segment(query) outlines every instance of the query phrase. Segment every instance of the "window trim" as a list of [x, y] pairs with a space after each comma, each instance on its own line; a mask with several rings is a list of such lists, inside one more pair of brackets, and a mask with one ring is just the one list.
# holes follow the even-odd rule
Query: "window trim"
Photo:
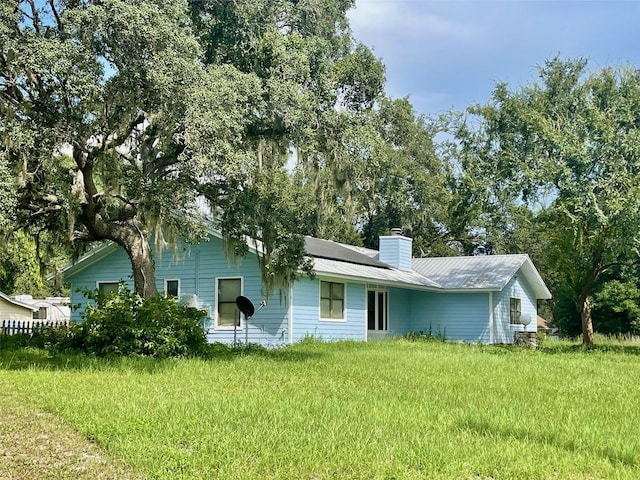
[[234, 329], [237, 331], [244, 330], [245, 326], [243, 315], [239, 312], [239, 324], [236, 328], [232, 325], [219, 325], [219, 319], [218, 308], [219, 304], [218, 300], [219, 292], [219, 280], [240, 280], [240, 295], [244, 295], [244, 277], [240, 276], [225, 276], [223, 277], [216, 277], [215, 280], [214, 319], [214, 329], [224, 331], [234, 331]]
[[121, 280], [116, 281], [112, 281], [106, 280], [108, 281], [96, 281], [96, 289], [100, 291], [100, 285], [103, 284], [114, 284], [119, 287]]
[[173, 281], [177, 282], [177, 295], [174, 297], [179, 300], [180, 299], [181, 291], [181, 280], [178, 278], [167, 278], [165, 279], [164, 280], [164, 296], [166, 299], [169, 295], [168, 294], [168, 282], [173, 282]]
[[[517, 297], [509, 297], [509, 325], [514, 326], [521, 325], [520, 320], [522, 313], [522, 303], [521, 298]], [[516, 318], [514, 319], [514, 313]]]
[[[318, 283], [318, 317], [321, 322], [343, 323], [347, 323], [347, 283], [342, 281], [338, 281], [327, 279], [324, 280], [320, 279]], [[332, 318], [322, 317], [322, 308], [321, 304], [322, 300], [322, 282], [332, 284], [338, 284], [343, 285], [343, 301], [342, 318]]]

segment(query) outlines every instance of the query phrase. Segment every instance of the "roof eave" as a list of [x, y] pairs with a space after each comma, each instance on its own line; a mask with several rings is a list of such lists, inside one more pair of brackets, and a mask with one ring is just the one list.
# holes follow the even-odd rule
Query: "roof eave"
[[355, 283], [372, 284], [380, 285], [390, 287], [394, 287], [424, 291], [440, 292], [444, 291], [438, 287], [414, 284], [404, 282], [378, 279], [348, 275], [329, 272], [317, 271], [314, 270], [316, 276], [326, 278], [332, 278], [350, 281]]
[[0, 298], [1, 298], [14, 305], [22, 308], [30, 310], [31, 312], [35, 312], [39, 309], [32, 306], [22, 302], [14, 299], [7, 295], [1, 292], [0, 293]]
[[109, 242], [93, 249], [78, 259], [77, 262], [69, 264], [63, 268], [61, 272], [65, 279], [75, 275], [93, 264], [109, 255], [118, 249], [118, 245], [112, 242]]
[[522, 271], [527, 281], [534, 291], [536, 299], [543, 300], [552, 299], [552, 295], [530, 258], [527, 256], [525, 260], [517, 271]]

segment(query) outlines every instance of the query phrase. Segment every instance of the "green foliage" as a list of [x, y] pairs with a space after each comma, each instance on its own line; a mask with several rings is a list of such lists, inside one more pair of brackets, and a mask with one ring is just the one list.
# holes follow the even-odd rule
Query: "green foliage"
[[640, 290], [635, 282], [622, 282], [613, 280], [604, 284], [602, 288], [594, 294], [593, 308], [594, 324], [594, 328], [597, 332], [605, 334], [622, 334], [629, 333], [636, 334], [640, 333]]
[[31, 236], [18, 230], [5, 238], [5, 248], [0, 250], [0, 291], [9, 294], [29, 294], [36, 298], [44, 298], [53, 292], [52, 286], [45, 281], [44, 276], [48, 267], [57, 260], [64, 258], [56, 248], [50, 243], [51, 237], [44, 231], [35, 236]]
[[[135, 289], [144, 296], [155, 293], [153, 261], [148, 254], [148, 239], [153, 233], [160, 250], [180, 236], [196, 242], [202, 234], [202, 213], [196, 206], [203, 195], [209, 201], [210, 211], [225, 237], [237, 246], [250, 234], [264, 245], [263, 274], [268, 294], [277, 286], [287, 287], [302, 263], [301, 235], [314, 228], [308, 214], [302, 226], [289, 221], [291, 200], [305, 187], [289, 189], [286, 166], [291, 148], [317, 153], [343, 183], [353, 127], [373, 106], [383, 91], [384, 67], [371, 50], [355, 41], [348, 26], [347, 11], [355, 5], [351, 0], [300, 2], [296, 0], [221, 2], [216, 0], [188, 1], [59, 0], [39, 3], [28, 0], [14, 0], [0, 9], [0, 110], [4, 120], [0, 128], [0, 187], [10, 187], [0, 201], [0, 230], [10, 221], [19, 227], [52, 232], [51, 243], [60, 244], [112, 240], [125, 249], [131, 259]], [[353, 222], [353, 215], [333, 229], [339, 231]], [[307, 196], [306, 205], [315, 204], [317, 198]]]
[[25, 347], [30, 346], [31, 336], [27, 334], [17, 334], [15, 335], [0, 335], [0, 350], [14, 350]]
[[580, 334], [582, 330], [581, 323], [580, 313], [577, 309], [575, 301], [571, 293], [561, 289], [555, 289], [554, 294], [553, 305], [552, 309], [553, 315], [553, 327], [558, 328], [563, 336], [573, 338]]
[[100, 356], [111, 355], [141, 355], [159, 357], [189, 356], [202, 353], [206, 345], [206, 339], [201, 324], [206, 312], [177, 303], [175, 299], [163, 297], [159, 295], [143, 298], [127, 289], [124, 285], [120, 285], [118, 292], [106, 296], [98, 290], [84, 292], [88, 299], [94, 301], [86, 303], [86, 309], [83, 313], [84, 321], [72, 325], [67, 336], [60, 344], [60, 348], [79, 351]]
[[313, 333], [305, 333], [305, 335], [296, 343], [301, 344], [317, 344], [324, 343], [324, 341], [321, 335]]
[[[536, 223], [545, 234], [535, 236], [542, 240], [551, 270], [547, 274], [555, 293], [564, 288], [572, 298], [582, 315], [584, 343], [592, 342], [590, 300], [599, 277], [616, 265], [638, 263], [637, 236], [640, 225], [640, 188], [635, 180], [640, 174], [640, 138], [635, 120], [640, 113], [640, 76], [635, 68], [605, 68], [599, 71], [589, 71], [585, 59], [567, 61], [555, 57], [540, 67], [538, 81], [511, 91], [506, 84], [497, 84], [491, 103], [469, 109], [480, 121], [480, 128], [461, 130], [466, 148], [485, 189], [484, 199], [489, 209], [501, 212], [509, 211], [509, 206], [525, 204], [536, 211]], [[508, 226], [509, 217], [501, 219]]]
[[430, 324], [428, 331], [418, 331], [416, 332], [412, 331], [408, 333], [404, 336], [407, 340], [415, 342], [418, 341], [431, 341], [446, 342], [446, 330], [443, 332], [433, 332]]

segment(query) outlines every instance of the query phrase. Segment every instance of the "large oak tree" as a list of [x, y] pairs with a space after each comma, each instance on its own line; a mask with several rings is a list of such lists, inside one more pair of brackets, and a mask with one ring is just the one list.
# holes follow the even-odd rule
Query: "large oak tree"
[[245, 251], [243, 236], [248, 234], [264, 241], [263, 273], [269, 284], [290, 280], [302, 258], [302, 243], [290, 215], [281, 213], [291, 206], [292, 189], [285, 167], [291, 146], [330, 156], [332, 145], [326, 144], [327, 132], [339, 138], [344, 131], [335, 115], [370, 108], [382, 88], [383, 69], [377, 58], [352, 39], [345, 16], [353, 1], [302, 1], [134, 0], [48, 0], [44, 2], [10, 0], [0, 5], [0, 109], [5, 120], [0, 127], [0, 181], [6, 182], [8, 171], [16, 182], [2, 205], [3, 232], [14, 226], [52, 232], [61, 241], [79, 244], [109, 240], [118, 243], [130, 257], [136, 291], [145, 297], [156, 292], [150, 237], [161, 247], [167, 233], [178, 233], [191, 240], [198, 240], [202, 224], [198, 199], [206, 199], [222, 232], [240, 255]]

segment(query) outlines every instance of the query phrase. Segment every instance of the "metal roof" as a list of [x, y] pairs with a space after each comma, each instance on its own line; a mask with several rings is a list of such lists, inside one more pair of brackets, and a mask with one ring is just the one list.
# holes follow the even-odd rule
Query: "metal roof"
[[[501, 291], [518, 271], [522, 272], [538, 299], [551, 299], [551, 294], [528, 256], [524, 254], [451, 257], [421, 258], [412, 260], [413, 271], [405, 271], [393, 268], [377, 259], [379, 251], [306, 236], [305, 241], [306, 254], [314, 259], [314, 271], [321, 274], [362, 281], [369, 281], [385, 285], [438, 291], [473, 290]], [[66, 277], [73, 275], [118, 249], [114, 243], [105, 243], [85, 254], [76, 264], [66, 266], [63, 270]], [[261, 242], [247, 239], [250, 249], [259, 254], [262, 250]], [[222, 237], [219, 232], [209, 229], [214, 236]]]
[[414, 258], [412, 264], [414, 270], [424, 276], [438, 283], [444, 290], [502, 290], [520, 269], [539, 299], [550, 299], [551, 295], [528, 255], [524, 254], [509, 255], [465, 256], [458, 257]]
[[347, 279], [352, 279], [372, 282], [386, 285], [435, 290], [441, 289], [440, 285], [433, 281], [414, 271], [405, 271], [389, 267], [383, 268], [367, 265], [348, 263], [343, 261], [316, 257], [314, 260], [314, 271], [319, 274], [329, 275]]

